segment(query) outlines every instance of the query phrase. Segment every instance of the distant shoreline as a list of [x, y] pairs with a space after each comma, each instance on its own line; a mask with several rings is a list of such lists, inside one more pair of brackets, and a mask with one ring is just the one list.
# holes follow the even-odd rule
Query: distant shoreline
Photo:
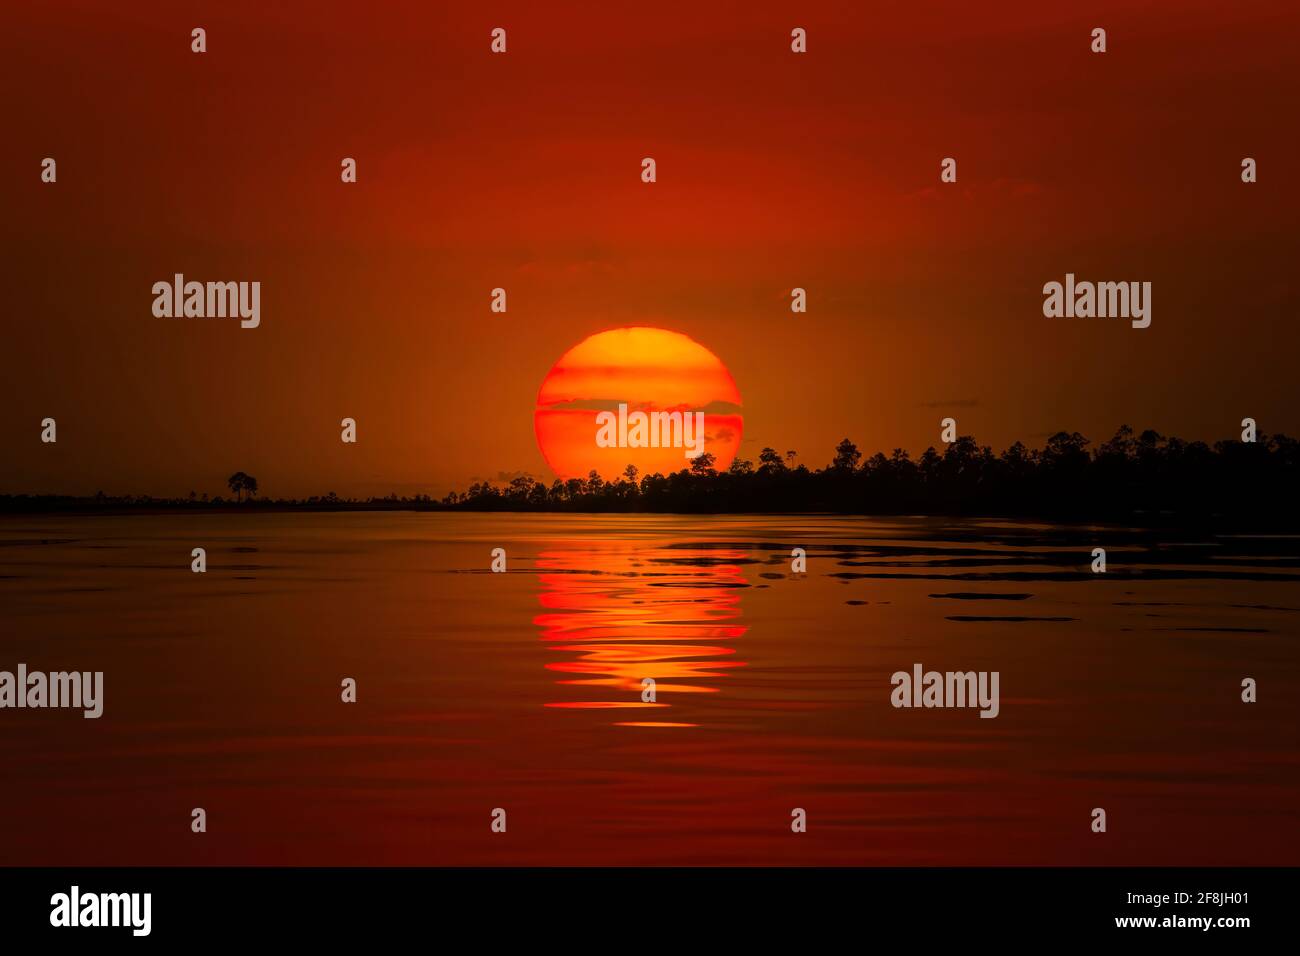
[[1300, 533], [1300, 518], [1286, 515], [1261, 519], [1248, 516], [1141, 512], [1088, 514], [1065, 511], [1053, 513], [948, 511], [927, 513], [899, 510], [852, 511], [820, 510], [656, 510], [626, 507], [598, 509], [514, 506], [504, 501], [487, 508], [464, 504], [448, 505], [438, 502], [385, 501], [342, 501], [332, 504], [272, 500], [219, 503], [160, 499], [104, 502], [95, 498], [63, 496], [0, 496], [0, 517], [97, 517], [174, 515], [231, 516], [346, 513], [423, 514], [519, 514], [569, 516], [666, 516], [778, 518], [890, 518], [980, 520], [1070, 525], [1091, 524], [1124, 525], [1141, 528], [1205, 529], [1240, 532]]
[[157, 498], [147, 495], [0, 495], [0, 514], [54, 514], [398, 512], [560, 514], [813, 515], [968, 517], [1010, 520], [1276, 531], [1300, 528], [1300, 442], [1283, 435], [1256, 434], [1253, 420], [1244, 419], [1242, 440], [1218, 441], [1212, 446], [1121, 426], [1112, 438], [1089, 451], [1090, 440], [1078, 433], [1057, 432], [1038, 450], [1017, 442], [998, 455], [969, 436], [955, 436], [940, 451], [931, 446], [913, 460], [903, 448], [865, 458], [853, 441], [841, 440], [829, 465], [815, 470], [797, 462], [797, 452], [764, 447], [755, 462], [737, 458], [724, 470], [715, 469], [713, 455], [704, 452], [678, 473], [641, 475], [631, 463], [618, 478], [605, 478], [593, 470], [586, 477], [556, 478], [548, 485], [524, 473], [502, 485], [481, 481], [437, 499], [427, 494], [344, 499], [334, 492], [297, 499], [262, 497], [258, 478], [239, 470], [224, 481], [234, 498], [191, 491], [186, 498]]

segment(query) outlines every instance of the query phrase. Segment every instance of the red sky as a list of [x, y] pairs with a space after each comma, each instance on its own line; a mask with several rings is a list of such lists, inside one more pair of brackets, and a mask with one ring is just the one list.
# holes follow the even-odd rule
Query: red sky
[[[6, 286], [0, 492], [221, 493], [224, 476], [243, 469], [272, 495], [431, 493], [522, 470], [550, 479], [533, 433], [537, 389], [557, 358], [591, 333], [622, 325], [657, 325], [687, 333], [727, 364], [744, 399], [744, 456], [768, 444], [822, 465], [846, 434], [866, 451], [936, 444], [942, 416], [995, 448], [1067, 428], [1103, 441], [1120, 422], [1210, 441], [1234, 435], [1248, 414], [1267, 432], [1298, 433], [1295, 314], [1300, 7], [1286, 3], [1196, 3], [853, 4], [321, 4], [308, 14], [258, 3], [13, 4], [0, 43], [4, 133], [0, 178]], [[1069, 272], [1095, 280], [1152, 281], [1152, 325], [1043, 318], [1041, 285]], [[153, 317], [151, 284], [179, 272], [198, 280], [261, 280], [262, 326]], [[808, 289], [808, 314], [789, 313], [789, 290]], [[359, 183], [339, 182], [341, 157], [358, 159]], [[58, 419], [58, 445], [40, 444], [40, 420]], [[343, 416], [358, 420], [358, 445], [338, 441]], [[939, 184], [942, 157], [958, 159], [958, 183]], [[508, 54], [489, 53], [490, 29], [508, 30]], [[509, 313], [488, 312], [492, 288], [508, 290]], [[808, 54], [789, 52], [792, 27], [808, 30]], [[1258, 159], [1259, 183], [1240, 182], [1242, 157]], [[1105, 26], [1110, 51], [1092, 55], [1089, 33]], [[39, 182], [43, 157], [58, 159], [58, 183]], [[190, 53], [192, 27], [208, 30], [208, 53]], [[658, 183], [640, 182], [642, 157], [658, 160]]]

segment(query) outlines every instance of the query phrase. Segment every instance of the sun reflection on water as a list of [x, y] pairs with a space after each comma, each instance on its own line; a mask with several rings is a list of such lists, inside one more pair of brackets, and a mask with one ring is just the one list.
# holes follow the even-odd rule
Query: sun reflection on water
[[[698, 727], [698, 722], [676, 711], [689, 708], [690, 695], [718, 693], [729, 671], [743, 665], [731, 644], [745, 634], [748, 626], [740, 623], [740, 590], [746, 586], [740, 563], [742, 551], [671, 549], [637, 550], [582, 548], [546, 551], [539, 555], [541, 613], [534, 618], [551, 650], [564, 656], [545, 665], [560, 677], [555, 683], [566, 690], [563, 699], [546, 703], [546, 707], [568, 710], [642, 711], [646, 719], [612, 721], [616, 727]], [[654, 679], [654, 701], [643, 699], [644, 679]], [[647, 719], [660, 713], [663, 720]]]

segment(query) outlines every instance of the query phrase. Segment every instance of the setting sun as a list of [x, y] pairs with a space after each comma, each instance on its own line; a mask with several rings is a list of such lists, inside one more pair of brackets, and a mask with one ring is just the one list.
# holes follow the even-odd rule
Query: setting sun
[[[630, 463], [642, 474], [668, 474], [691, 466], [700, 450], [713, 456], [713, 468], [726, 470], [739, 450], [743, 424], [740, 394], [728, 369], [712, 352], [683, 334], [657, 328], [627, 327], [594, 334], [565, 353], [547, 374], [538, 395], [534, 421], [538, 444], [550, 468], [561, 478], [584, 477], [593, 469], [606, 479], [620, 475]], [[692, 421], [703, 422], [702, 443], [693, 447]], [[602, 422], [610, 427], [602, 434]]]

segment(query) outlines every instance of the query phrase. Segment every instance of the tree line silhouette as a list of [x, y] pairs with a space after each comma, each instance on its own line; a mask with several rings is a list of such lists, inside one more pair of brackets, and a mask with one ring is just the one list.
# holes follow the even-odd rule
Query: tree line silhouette
[[239, 471], [226, 481], [236, 500], [191, 495], [180, 500], [142, 496], [78, 498], [65, 496], [0, 496], [0, 511], [102, 510], [123, 507], [164, 509], [230, 507], [249, 509], [736, 513], [801, 513], [967, 515], [1085, 519], [1225, 518], [1266, 526], [1300, 524], [1300, 442], [1283, 435], [1259, 435], [1255, 441], [1190, 442], [1124, 426], [1096, 448], [1079, 432], [1057, 432], [1038, 450], [1018, 442], [999, 454], [964, 435], [939, 450], [929, 447], [915, 460], [903, 448], [865, 458], [851, 440], [840, 441], [828, 465], [813, 470], [797, 462], [797, 452], [763, 448], [756, 463], [739, 457], [721, 472], [707, 452], [678, 473], [641, 476], [631, 464], [617, 479], [607, 480], [597, 474], [545, 483], [523, 474], [503, 484], [480, 482], [436, 500], [428, 495], [343, 499], [333, 492], [304, 499], [256, 499], [257, 480]]
[[903, 448], [865, 458], [850, 439], [840, 441], [828, 466], [814, 470], [795, 463], [796, 453], [763, 448], [756, 463], [738, 457], [726, 471], [716, 472], [707, 453], [676, 474], [639, 477], [632, 466], [617, 480], [605, 481], [593, 472], [585, 479], [556, 480], [548, 486], [523, 475], [500, 487], [483, 482], [444, 499], [445, 505], [470, 510], [634, 511], [663, 512], [817, 512], [866, 514], [985, 515], [1110, 518], [1143, 515], [1257, 516], [1295, 519], [1300, 513], [1295, 495], [1300, 477], [1300, 442], [1283, 435], [1258, 435], [1256, 441], [1189, 442], [1148, 430], [1138, 434], [1125, 424], [1109, 440], [1089, 451], [1089, 440], [1077, 432], [1057, 432], [1038, 450], [1018, 442], [998, 455], [969, 436], [959, 437], [939, 451], [930, 446], [915, 460]]

